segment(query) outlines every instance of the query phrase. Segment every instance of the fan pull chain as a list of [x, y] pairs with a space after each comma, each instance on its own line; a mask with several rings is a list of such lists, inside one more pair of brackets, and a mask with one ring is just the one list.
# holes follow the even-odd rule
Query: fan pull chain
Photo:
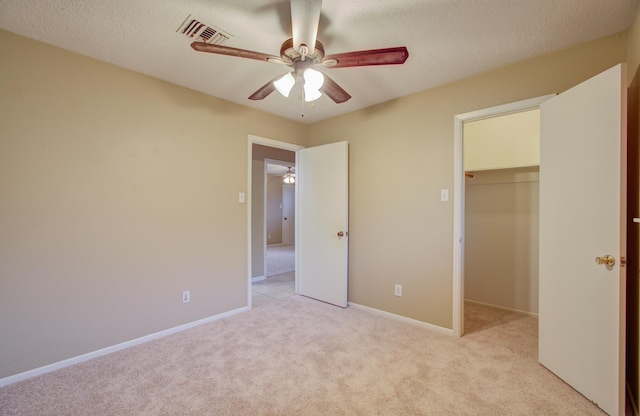
[[304, 87], [302, 87], [301, 96], [301, 101], [300, 99], [301, 105], [301, 117], [304, 118], [304, 102], [305, 104], [304, 95]]

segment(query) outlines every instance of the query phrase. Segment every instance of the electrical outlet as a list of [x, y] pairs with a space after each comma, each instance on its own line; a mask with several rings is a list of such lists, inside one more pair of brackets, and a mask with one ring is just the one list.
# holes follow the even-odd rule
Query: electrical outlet
[[402, 296], [402, 285], [400, 284], [395, 284], [395, 293], [394, 291], [395, 296]]
[[186, 303], [190, 302], [190, 290], [189, 290], [182, 292], [182, 303]]

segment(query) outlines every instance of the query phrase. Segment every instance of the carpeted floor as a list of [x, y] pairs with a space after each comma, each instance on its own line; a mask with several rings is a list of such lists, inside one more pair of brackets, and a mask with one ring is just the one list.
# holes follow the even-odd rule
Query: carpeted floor
[[292, 296], [278, 302], [141, 345], [124, 350], [0, 389], [0, 414], [5, 415], [589, 415], [603, 415], [599, 409], [537, 363], [537, 319], [474, 305], [466, 306], [467, 336], [457, 338], [391, 319], [354, 307], [342, 309], [299, 296]]
[[267, 266], [266, 276], [269, 277], [295, 271], [295, 250], [294, 245], [276, 245], [274, 246], [268, 246], [266, 256], [266, 268]]

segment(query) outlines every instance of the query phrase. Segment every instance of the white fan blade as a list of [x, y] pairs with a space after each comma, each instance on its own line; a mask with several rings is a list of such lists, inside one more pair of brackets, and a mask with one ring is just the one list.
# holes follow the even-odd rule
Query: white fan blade
[[314, 53], [320, 16], [321, 10], [322, 0], [291, 0], [292, 34], [294, 49], [300, 53], [300, 45], [305, 45], [308, 49], [307, 56]]

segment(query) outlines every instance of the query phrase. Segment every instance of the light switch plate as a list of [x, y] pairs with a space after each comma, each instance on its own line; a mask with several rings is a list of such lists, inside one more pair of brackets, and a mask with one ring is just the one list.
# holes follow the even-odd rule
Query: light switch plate
[[443, 202], [445, 202], [449, 200], [449, 193], [448, 189], [442, 189], [440, 195], [442, 203]]

